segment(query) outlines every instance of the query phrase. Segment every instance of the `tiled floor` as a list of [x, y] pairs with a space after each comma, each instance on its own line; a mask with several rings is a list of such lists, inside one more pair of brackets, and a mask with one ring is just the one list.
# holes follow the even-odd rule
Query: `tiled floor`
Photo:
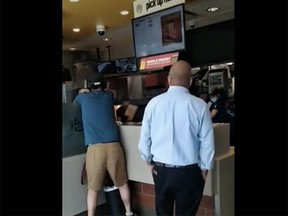
[[[156, 214], [154, 209], [146, 208], [142, 208], [141, 210], [137, 210], [137, 208], [135, 211], [138, 216], [156, 216]], [[97, 207], [97, 215], [106, 216], [111, 216], [111, 214], [109, 214], [108, 208], [106, 204], [103, 204]], [[87, 212], [85, 212], [81, 213], [74, 216], [87, 216]]]

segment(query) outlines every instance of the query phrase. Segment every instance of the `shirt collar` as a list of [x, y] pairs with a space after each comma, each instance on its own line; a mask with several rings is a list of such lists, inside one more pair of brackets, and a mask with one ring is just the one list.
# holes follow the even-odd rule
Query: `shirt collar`
[[170, 86], [168, 90], [168, 92], [176, 92], [185, 93], [189, 93], [189, 90], [187, 88], [180, 86]]

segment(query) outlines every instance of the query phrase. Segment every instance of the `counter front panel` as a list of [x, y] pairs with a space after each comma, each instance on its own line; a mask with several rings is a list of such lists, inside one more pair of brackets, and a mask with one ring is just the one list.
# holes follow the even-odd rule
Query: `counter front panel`
[[83, 127], [82, 122], [81, 109], [79, 105], [75, 103], [66, 103], [62, 104], [62, 158], [78, 155], [82, 154], [86, 152], [86, 147], [84, 143], [84, 138]]

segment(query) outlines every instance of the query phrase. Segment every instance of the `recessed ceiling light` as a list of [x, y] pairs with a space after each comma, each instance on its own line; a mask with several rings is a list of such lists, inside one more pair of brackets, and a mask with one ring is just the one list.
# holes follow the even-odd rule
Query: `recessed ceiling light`
[[69, 50], [74, 51], [77, 49], [75, 47], [71, 47], [70, 49], [69, 47]]
[[73, 28], [73, 31], [76, 32], [80, 32], [80, 28]]
[[106, 41], [110, 41], [112, 39], [108, 38], [104, 38], [101, 40]]
[[217, 7], [210, 7], [206, 9], [206, 11], [211, 12], [215, 12], [219, 10], [221, 8]]
[[119, 14], [124, 15], [128, 15], [129, 13], [129, 11], [125, 10], [119, 12], [121, 13]]
[[71, 2], [79, 2], [79, 0], [68, 0]]

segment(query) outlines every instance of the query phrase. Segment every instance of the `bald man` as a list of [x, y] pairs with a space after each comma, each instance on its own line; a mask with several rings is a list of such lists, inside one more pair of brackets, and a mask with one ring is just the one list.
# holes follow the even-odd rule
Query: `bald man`
[[146, 161], [151, 171], [153, 177], [155, 189], [155, 203], [157, 215], [173, 215], [175, 204], [175, 214], [179, 216], [187, 216], [196, 215], [201, 200], [208, 171], [212, 169], [214, 158], [214, 141], [213, 128], [209, 110], [205, 101], [190, 94], [188, 89], [192, 82], [191, 75], [191, 67], [186, 61], [177, 61], [171, 68], [168, 77], [168, 82], [169, 86], [168, 91], [151, 99], [145, 109], [138, 146], [142, 159]]

